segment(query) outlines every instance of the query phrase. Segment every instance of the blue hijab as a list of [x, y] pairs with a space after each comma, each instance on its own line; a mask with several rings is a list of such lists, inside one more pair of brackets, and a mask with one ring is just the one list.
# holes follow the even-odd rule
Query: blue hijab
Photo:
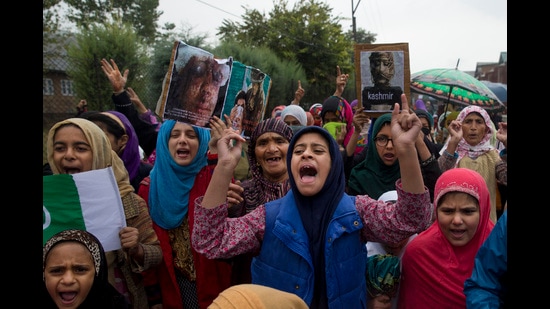
[[177, 164], [172, 157], [169, 150], [168, 143], [170, 137], [171, 131], [176, 123], [174, 120], [166, 120], [162, 124], [158, 133], [156, 152], [156, 158], [153, 169], [150, 174], [149, 209], [151, 218], [156, 224], [165, 229], [170, 229], [180, 226], [188, 212], [189, 198], [190, 191], [194, 184], [195, 178], [199, 171], [207, 165], [207, 158], [208, 142], [210, 138], [210, 131], [206, 129], [194, 126], [193, 127], [199, 138], [199, 148], [195, 157], [189, 165], [183, 166]]

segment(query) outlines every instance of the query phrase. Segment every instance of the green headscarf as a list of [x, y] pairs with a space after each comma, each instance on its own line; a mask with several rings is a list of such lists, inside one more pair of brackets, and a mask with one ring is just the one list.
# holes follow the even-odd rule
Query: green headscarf
[[395, 181], [400, 178], [400, 171], [397, 159], [392, 165], [388, 166], [381, 159], [377, 151], [374, 139], [381, 129], [384, 123], [391, 122], [392, 113], [387, 113], [380, 116], [374, 121], [372, 133], [369, 137], [369, 141], [367, 145], [367, 153], [365, 159], [352, 169], [348, 183], [349, 195], [368, 195], [374, 199], [378, 199], [384, 192], [395, 190]]

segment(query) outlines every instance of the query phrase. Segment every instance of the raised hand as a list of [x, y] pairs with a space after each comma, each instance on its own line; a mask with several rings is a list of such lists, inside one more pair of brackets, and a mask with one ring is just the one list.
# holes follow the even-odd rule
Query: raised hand
[[336, 69], [337, 67], [336, 84], [336, 90], [334, 94], [336, 96], [341, 96], [344, 90], [346, 85], [349, 78], [349, 74], [342, 74], [339, 66], [337, 64]]
[[143, 114], [143, 113], [147, 112], [147, 109], [140, 99], [136, 93], [132, 88], [128, 87], [127, 92], [129, 96], [130, 100], [133, 104], [137, 110], [139, 114]]
[[295, 92], [294, 101], [293, 99], [292, 104], [299, 104], [301, 100], [305, 94], [305, 90], [302, 87], [301, 82], [302, 81], [298, 80], [298, 87], [296, 91]]
[[457, 144], [462, 138], [463, 137], [462, 124], [460, 121], [456, 120], [452, 120], [450, 124], [448, 125], [447, 129], [449, 133], [451, 141], [449, 142], [453, 142]]
[[126, 69], [122, 75], [117, 65], [113, 59], [110, 59], [111, 63], [109, 63], [104, 57], [101, 61], [101, 67], [103, 71], [108, 78], [111, 83], [113, 90], [113, 92], [118, 93], [124, 91], [129, 73], [129, 69]]
[[496, 137], [499, 141], [503, 143], [503, 144], [507, 149], [507, 123], [505, 122], [499, 122], [498, 125], [498, 129], [496, 133]]
[[218, 153], [217, 146], [218, 140], [223, 136], [224, 132], [224, 130], [228, 128], [227, 124], [225, 123], [230, 123], [229, 117], [226, 115], [224, 115], [226, 122], [222, 121], [219, 117], [215, 116], [212, 117], [209, 122], [210, 124], [211, 133], [211, 137], [208, 145], [209, 145], [209, 149], [212, 154]]
[[396, 150], [410, 146], [414, 147], [415, 142], [422, 126], [417, 114], [410, 110], [409, 105], [405, 94], [401, 94], [401, 105], [402, 109], [400, 112], [400, 107], [398, 103], [394, 103], [394, 108], [392, 112], [391, 129], [393, 142], [396, 147]]

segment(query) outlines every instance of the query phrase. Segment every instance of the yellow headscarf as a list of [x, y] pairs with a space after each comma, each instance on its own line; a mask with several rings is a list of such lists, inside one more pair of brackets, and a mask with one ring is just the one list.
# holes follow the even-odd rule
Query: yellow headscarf
[[209, 309], [284, 309], [288, 308], [299, 309], [308, 309], [307, 304], [299, 297], [295, 294], [275, 289], [270, 287], [254, 284], [242, 284], [238, 285], [235, 285], [221, 292], [218, 296], [208, 308]]
[[103, 130], [94, 123], [88, 120], [81, 118], [69, 118], [53, 125], [48, 134], [47, 143], [47, 158], [53, 174], [59, 174], [60, 172], [53, 159], [53, 150], [54, 136], [56, 132], [61, 126], [69, 124], [76, 126], [82, 130], [92, 150], [92, 170], [101, 169], [111, 166], [113, 170], [119, 189], [121, 197], [125, 197], [128, 193], [135, 192], [129, 181], [129, 175], [125, 167], [123, 162], [116, 153], [112, 150], [110, 142]]

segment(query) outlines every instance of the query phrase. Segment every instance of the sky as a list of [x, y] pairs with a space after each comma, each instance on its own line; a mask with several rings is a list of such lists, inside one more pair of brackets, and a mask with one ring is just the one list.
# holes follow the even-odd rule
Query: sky
[[[497, 63], [501, 52], [507, 52], [507, 0], [324, 0], [320, 0], [333, 8], [332, 15], [342, 17], [342, 28], [345, 32], [352, 29], [352, 3], [355, 10], [356, 29], [361, 28], [377, 35], [375, 43], [408, 43], [410, 68], [411, 73], [434, 68], [455, 68], [458, 61], [458, 69], [462, 71], [475, 71], [477, 63]], [[159, 0], [158, 10], [164, 12], [159, 19], [159, 25], [169, 22], [174, 23], [179, 30], [185, 25], [192, 27], [192, 33], [208, 35], [208, 43], [217, 44], [218, 40], [215, 34], [223, 19], [227, 19], [242, 23], [241, 15], [245, 13], [245, 8], [256, 9], [267, 16], [273, 7], [273, 0]], [[288, 0], [287, 8], [291, 9], [296, 2], [305, 0]]]

